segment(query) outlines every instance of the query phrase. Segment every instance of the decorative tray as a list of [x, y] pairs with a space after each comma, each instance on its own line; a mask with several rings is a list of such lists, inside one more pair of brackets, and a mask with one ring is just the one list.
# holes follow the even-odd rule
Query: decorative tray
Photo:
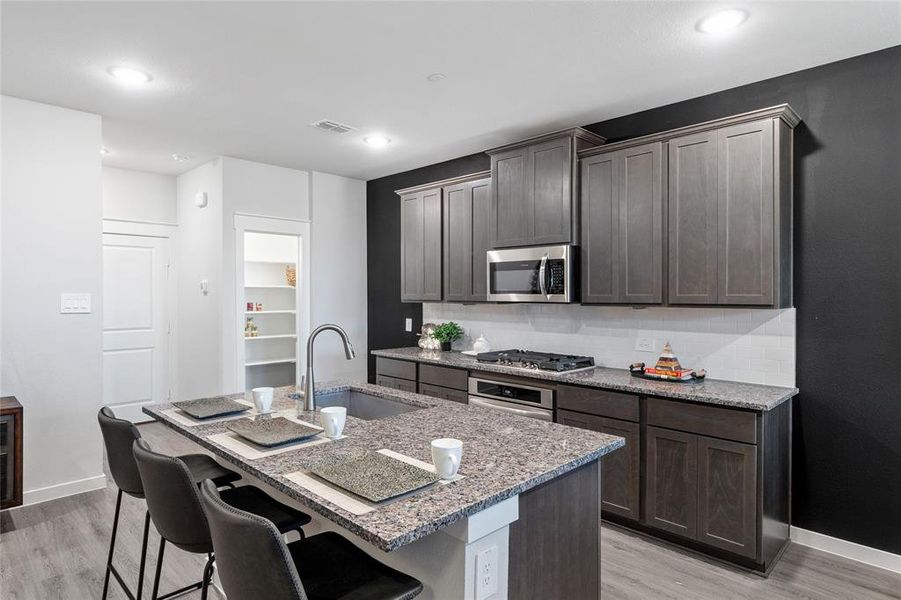
[[647, 367], [642, 363], [633, 363], [629, 368], [631, 374], [636, 377], [654, 381], [661, 381], [675, 383], [693, 383], [703, 381], [706, 376], [706, 371], [702, 369], [697, 371], [692, 371], [682, 370], [683, 376], [679, 377], [678, 376], [649, 372]]
[[212, 397], [186, 401], [173, 402], [173, 406], [181, 410], [191, 416], [197, 419], [206, 419], [214, 417], [240, 413], [248, 410], [252, 407], [227, 398], [221, 397]]
[[228, 422], [226, 428], [241, 437], [261, 446], [271, 447], [307, 439], [322, 433], [324, 429], [295, 422], [284, 417], [273, 417], [275, 418], [251, 419], [240, 419]]
[[365, 451], [358, 454], [328, 457], [310, 467], [310, 471], [315, 475], [343, 489], [372, 502], [381, 502], [408, 493], [437, 482], [439, 478], [436, 474], [405, 462], [374, 451]]

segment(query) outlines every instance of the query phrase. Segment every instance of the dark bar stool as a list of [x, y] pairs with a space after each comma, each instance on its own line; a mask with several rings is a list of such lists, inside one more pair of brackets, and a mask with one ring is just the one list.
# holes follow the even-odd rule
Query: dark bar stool
[[[184, 461], [177, 457], [166, 456], [152, 451], [144, 440], [135, 440], [133, 444], [133, 451], [143, 485], [150, 516], [161, 537], [152, 594], [152, 600], [163, 600], [197, 589], [201, 589], [201, 599], [206, 600], [214, 561], [212, 541], [198, 491], [198, 487]], [[304, 538], [302, 527], [311, 521], [310, 516], [278, 502], [257, 487], [243, 486], [238, 488], [222, 490], [222, 497], [224, 501], [241, 510], [263, 516], [274, 523], [280, 533], [296, 531]], [[166, 541], [189, 553], [208, 554], [201, 581], [162, 596], [158, 596], [159, 584]]]
[[406, 600], [416, 597], [424, 588], [419, 581], [374, 559], [337, 533], [327, 532], [286, 544], [273, 524], [266, 519], [230, 506], [211, 481], [201, 483], [200, 493], [211, 533], [222, 584], [228, 600], [333, 600], [351, 598], [370, 600]]
[[[135, 498], [144, 499], [144, 491], [132, 449], [135, 440], [140, 439], [141, 435], [133, 423], [116, 417], [110, 408], [104, 406], [97, 414], [108, 458], [110, 473], [118, 489], [115, 512], [102, 596], [105, 600], [108, 593], [110, 574], [114, 576], [130, 600], [141, 600], [150, 520], [149, 512], [145, 512], [145, 518], [139, 574], [136, 596], [128, 587], [112, 562], [117, 532], [121, 503], [123, 492]], [[202, 454], [190, 454], [181, 457], [187, 465], [195, 482], [212, 479], [217, 486], [229, 485], [241, 477], [238, 473], [224, 468], [209, 456]]]

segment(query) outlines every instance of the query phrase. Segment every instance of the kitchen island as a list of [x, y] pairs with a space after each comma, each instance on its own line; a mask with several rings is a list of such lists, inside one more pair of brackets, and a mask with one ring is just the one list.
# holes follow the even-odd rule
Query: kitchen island
[[[496, 412], [371, 384], [317, 384], [317, 394], [358, 393], [406, 405], [410, 412], [367, 420], [348, 415], [343, 439], [302, 446], [291, 451], [251, 458], [223, 442], [227, 421], [188, 425], [167, 403], [144, 408], [145, 412], [238, 468], [251, 482], [264, 485], [281, 499], [315, 514], [313, 533], [324, 530], [338, 531], [378, 559], [421, 580], [425, 588], [421, 598], [477, 599], [476, 562], [490, 569], [497, 591], [485, 598], [598, 598], [600, 594], [600, 458], [624, 445], [624, 438]], [[430, 464], [430, 440], [448, 436], [464, 441], [459, 479], [376, 505], [367, 504], [310, 476], [305, 468], [328, 454], [369, 450], [386, 450]], [[294, 388], [277, 388], [273, 410], [295, 414]], [[301, 412], [297, 418], [317, 424], [319, 415]]]

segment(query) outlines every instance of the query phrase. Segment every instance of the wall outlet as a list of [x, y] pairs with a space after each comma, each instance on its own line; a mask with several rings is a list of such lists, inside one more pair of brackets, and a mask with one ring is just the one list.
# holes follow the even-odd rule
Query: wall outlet
[[491, 546], [480, 551], [476, 556], [476, 589], [475, 600], [487, 600], [498, 593], [498, 546]]
[[405, 331], [408, 332], [412, 332], [412, 318], [406, 318], [405, 321]]
[[87, 293], [62, 293], [60, 296], [60, 314], [80, 314], [91, 313], [91, 294]]
[[635, 350], [645, 352], [652, 352], [656, 351], [656, 340], [648, 338], [637, 338], [635, 344]]

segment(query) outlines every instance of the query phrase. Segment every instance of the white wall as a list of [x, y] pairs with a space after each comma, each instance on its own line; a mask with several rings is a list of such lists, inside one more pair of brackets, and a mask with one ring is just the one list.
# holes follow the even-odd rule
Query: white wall
[[346, 330], [356, 350], [356, 358], [350, 362], [346, 360], [341, 342], [337, 335], [327, 332], [318, 337], [315, 354], [316, 377], [318, 381], [343, 378], [365, 382], [367, 376], [366, 233], [366, 203], [365, 182], [315, 171], [312, 175], [312, 324], [336, 323]]
[[[520, 348], [593, 356], [599, 365], [625, 369], [632, 362], [654, 363], [664, 343], [669, 340], [682, 365], [689, 368], [705, 368], [711, 378], [786, 386], [795, 386], [795, 309], [782, 310], [698, 308], [649, 308], [638, 310], [627, 307], [612, 307], [540, 304], [463, 305], [459, 304], [423, 303], [423, 322], [457, 321], [466, 331], [468, 337], [455, 344], [455, 349], [469, 349], [477, 335], [484, 334], [493, 349]], [[653, 339], [656, 343], [654, 352], [637, 352], [634, 345], [639, 338]]]
[[[102, 333], [102, 260], [101, 237], [102, 197], [100, 148], [101, 142], [101, 118], [95, 115], [2, 96], [2, 346], [1, 394], [17, 396], [24, 406], [24, 479], [25, 503], [32, 503], [104, 486], [102, 443], [96, 416], [101, 405]], [[63, 315], [58, 311], [61, 292], [84, 292], [92, 294], [92, 313]]]
[[[177, 220], [179, 227], [178, 246], [175, 265], [178, 275], [177, 355], [179, 362], [177, 383], [173, 395], [177, 398], [186, 399], [219, 394], [222, 368], [221, 358], [222, 336], [220, 315], [224, 292], [223, 281], [223, 226], [222, 159], [217, 159], [177, 176]], [[194, 197], [199, 190], [208, 193], [208, 204], [204, 209], [194, 206]], [[200, 280], [208, 280], [208, 295], [201, 294]]]
[[228, 296], [222, 298], [221, 316], [222, 344], [220, 351], [222, 367], [220, 388], [226, 393], [243, 391], [238, 383], [238, 343], [245, 343], [239, 333], [235, 276], [236, 253], [234, 219], [234, 213], [300, 220], [308, 220], [310, 215], [310, 181], [308, 172], [226, 157], [222, 157], [223, 203], [223, 242], [222, 246], [223, 272], [223, 288]]
[[177, 224], [177, 203], [176, 176], [103, 166], [102, 170], [103, 192], [103, 218], [141, 221], [154, 223]]

